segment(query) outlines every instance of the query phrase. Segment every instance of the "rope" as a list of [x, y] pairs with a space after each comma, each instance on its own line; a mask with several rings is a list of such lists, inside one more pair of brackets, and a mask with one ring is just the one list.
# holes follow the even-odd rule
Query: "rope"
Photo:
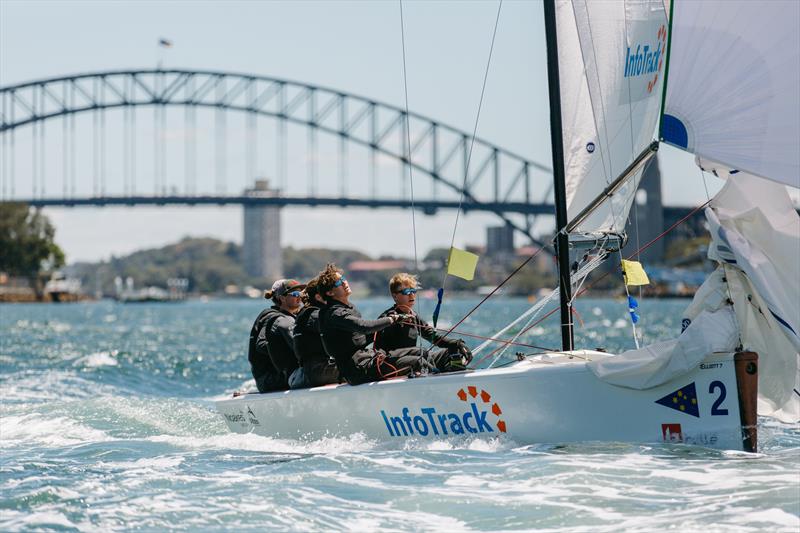
[[[503, 0], [499, 1], [489, 54], [485, 70], [482, 88], [480, 96], [479, 103], [467, 158], [465, 166], [464, 178], [460, 193], [458, 208], [457, 208], [450, 248], [454, 246], [457, 228], [459, 221], [465, 190], [467, 184], [469, 173], [469, 169], [482, 107], [493, 51]], [[441, 286], [444, 289], [447, 276], [447, 270], [445, 269]]]
[[[500, 339], [495, 336], [489, 337], [479, 335], [456, 330], [452, 332], [458, 335], [469, 337], [492, 342], [496, 342], [508, 345], [512, 345], [543, 350], [550, 352], [551, 351], [557, 351], [554, 348], [516, 342], [512, 340]], [[440, 328], [433, 328], [437, 331], [446, 331], [446, 329]], [[401, 322], [405, 324], [411, 324], [408, 322]]]
[[476, 310], [492, 296], [508, 281], [544, 249], [540, 248], [532, 254], [499, 284], [488, 294], [461, 319], [451, 328], [441, 338], [437, 340], [436, 344], [438, 344], [451, 333], [471, 315]]
[[[404, 28], [403, 1], [399, 0], [401, 28], [402, 56], [403, 62], [403, 72], [405, 111], [405, 125], [406, 135], [404, 151], [405, 162], [405, 166], [408, 170], [410, 186], [411, 211], [414, 257], [414, 272], [417, 276], [419, 272], [415, 211], [415, 201], [413, 179], [413, 169], [410, 163], [411, 158], [410, 127], [407, 75], [405, 37]], [[418, 336], [418, 340], [422, 338], [419, 324], [416, 325]], [[420, 306], [415, 299], [415, 306]]]
[[[570, 284], [575, 280], [580, 280], [579, 287], [581, 286], [591, 272], [601, 264], [605, 257], [605, 255], [601, 253], [589, 260], [571, 276]], [[541, 304], [534, 315], [530, 318], [526, 324], [511, 340], [516, 341], [520, 336], [529, 330], [533, 321], [541, 310], [558, 294], [558, 290], [554, 289], [548, 296], [541, 300]], [[475, 364], [479, 364], [498, 352], [500, 352], [492, 361], [487, 368], [491, 368], [497, 361], [507, 350], [507, 346], [501, 346], [496, 348], [490, 353], [479, 360]], [[575, 313], [574, 307], [570, 306], [571, 312]], [[571, 301], [574, 301], [575, 295]]]
[[[656, 237], [647, 243], [632, 254], [628, 256], [629, 260], [639, 253], [647, 249], [677, 227], [709, 204], [712, 200], [709, 200], [695, 208], [688, 214], [669, 227]], [[585, 287], [576, 292], [573, 299], [580, 297], [592, 287], [610, 274], [609, 270]], [[543, 316], [538, 320], [521, 331], [520, 336], [524, 334], [554, 314], [560, 308], [554, 308]], [[473, 367], [479, 364], [493, 355], [498, 350], [496, 350], [474, 363]], [[467, 316], [470, 314], [486, 300], [486, 298], [477, 305]], [[466, 317], [450, 330], [454, 329], [466, 319]], [[520, 269], [518, 269], [511, 275], [513, 276]], [[509, 280], [507, 278], [503, 283]]]
[[[627, 276], [623, 271], [623, 286], [625, 290], [626, 296], [627, 301], [629, 306], [629, 313], [631, 322], [633, 338], [637, 351], [640, 347], [637, 335], [636, 323], [634, 322], [634, 318], [632, 309], [631, 304], [631, 298], [628, 287], [627, 282]], [[619, 250], [620, 263], [621, 265], [623, 260], [621, 250]], [[638, 239], [638, 225], [637, 227], [637, 241]], [[640, 287], [640, 300], [641, 298], [641, 285]]]
[[491, 341], [497, 340], [499, 336], [503, 334], [515, 326], [519, 322], [531, 315], [536, 313], [546, 306], [558, 293], [555, 291], [551, 291], [548, 295], [543, 298], [538, 300], [533, 306], [509, 324], [493, 335], [488, 340], [477, 347], [476, 349], [472, 350], [473, 356], [479, 353], [491, 343]]

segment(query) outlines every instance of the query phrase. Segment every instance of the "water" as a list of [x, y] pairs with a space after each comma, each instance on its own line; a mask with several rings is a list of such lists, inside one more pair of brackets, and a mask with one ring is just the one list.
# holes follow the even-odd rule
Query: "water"
[[[122, 305], [111, 303], [0, 306], [0, 530], [278, 530], [282, 531], [357, 530], [495, 531], [499, 530], [686, 531], [798, 531], [800, 524], [800, 426], [761, 421], [759, 455], [716, 451], [690, 446], [611, 443], [523, 446], [508, 441], [484, 440], [412, 443], [401, 449], [360, 437], [301, 442], [229, 433], [211, 403], [249, 382], [245, 338], [262, 303], [253, 301], [214, 301], [159, 305]], [[624, 303], [607, 300], [583, 300], [577, 307], [583, 324], [578, 345], [619, 351], [633, 347]], [[666, 338], [680, 330], [679, 317], [687, 302], [647, 300], [640, 309], [648, 341]], [[485, 336], [526, 309], [524, 300], [499, 299], [488, 303], [458, 329]], [[524, 342], [547, 347], [559, 346], [556, 321], [547, 320]], [[446, 303], [442, 321], [451, 325], [477, 302], [464, 300]], [[388, 306], [386, 299], [358, 302], [365, 316], [374, 316]]]

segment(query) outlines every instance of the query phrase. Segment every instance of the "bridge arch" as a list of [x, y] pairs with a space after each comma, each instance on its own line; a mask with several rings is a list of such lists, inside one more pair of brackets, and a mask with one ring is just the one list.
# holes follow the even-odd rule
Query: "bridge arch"
[[[18, 128], [59, 117], [109, 109], [145, 106], [190, 106], [228, 110], [270, 117], [323, 132], [396, 160], [433, 180], [457, 195], [463, 195], [465, 209], [491, 211], [534, 243], [542, 244], [531, 235], [531, 224], [551, 190], [546, 184], [538, 208], [524, 209], [537, 203], [533, 196], [533, 173], [550, 176], [550, 168], [478, 138], [474, 140], [469, 177], [464, 181], [472, 142], [471, 134], [416, 113], [408, 113], [411, 142], [406, 148], [406, 113], [404, 109], [372, 99], [320, 86], [280, 78], [222, 71], [174, 69], [141, 69], [92, 72], [33, 81], [0, 88], [0, 134], [11, 134]], [[522, 212], [525, 218], [522, 224], [509, 216], [509, 211]], [[437, 206], [436, 198], [421, 199], [421, 205]], [[164, 197], [163, 192], [155, 191], [153, 197]]]

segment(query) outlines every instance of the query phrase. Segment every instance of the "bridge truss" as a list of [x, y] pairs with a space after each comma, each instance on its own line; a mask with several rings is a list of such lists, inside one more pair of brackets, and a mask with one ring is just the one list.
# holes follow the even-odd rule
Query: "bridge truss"
[[[411, 207], [407, 169], [426, 179], [428, 187], [415, 187], [415, 205], [430, 215], [442, 207], [491, 212], [536, 243], [530, 231], [536, 215], [550, 212], [550, 168], [478, 138], [456, 128], [385, 103], [323, 87], [277, 78], [228, 72], [176, 70], [124, 70], [89, 73], [34, 81], [0, 88], [0, 200], [59, 206], [94, 205], [270, 203], [274, 205]], [[263, 116], [274, 120], [274, 183], [280, 194], [264, 199], [242, 194], [254, 181], [267, 151], [259, 136], [259, 121]], [[304, 176], [289, 167], [289, 128], [306, 129]], [[338, 156], [335, 175], [323, 175], [332, 167], [319, 158], [320, 131], [335, 145]], [[367, 169], [354, 173], [347, 163], [352, 145], [364, 152]], [[235, 134], [226, 115], [238, 111], [245, 123]], [[167, 107], [183, 107], [182, 121], [168, 116]], [[240, 180], [232, 179], [230, 160], [237, 160]], [[208, 128], [202, 126], [202, 111], [214, 116]], [[398, 169], [387, 179], [386, 162], [391, 161]], [[60, 152], [60, 173], [52, 163], [54, 152]], [[197, 134], [213, 130], [213, 143]], [[182, 144], [182, 159], [173, 154], [176, 144]], [[111, 129], [122, 134], [120, 140], [112, 139]], [[22, 143], [31, 157], [19, 155]], [[183, 159], [182, 169], [173, 163]], [[150, 117], [142, 108], [152, 108]]]

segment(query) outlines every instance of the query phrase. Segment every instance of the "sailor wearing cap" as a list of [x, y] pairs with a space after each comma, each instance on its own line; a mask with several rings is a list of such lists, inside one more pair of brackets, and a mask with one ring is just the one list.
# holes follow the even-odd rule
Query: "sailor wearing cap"
[[280, 279], [275, 282], [270, 290], [265, 291], [264, 297], [272, 300], [273, 306], [259, 314], [251, 330], [249, 358], [251, 365], [251, 370], [256, 382], [259, 392], [266, 392], [289, 389], [288, 381], [290, 376], [299, 366], [293, 350], [292, 335], [296, 315], [302, 305], [301, 292], [306, 286], [295, 279]]

